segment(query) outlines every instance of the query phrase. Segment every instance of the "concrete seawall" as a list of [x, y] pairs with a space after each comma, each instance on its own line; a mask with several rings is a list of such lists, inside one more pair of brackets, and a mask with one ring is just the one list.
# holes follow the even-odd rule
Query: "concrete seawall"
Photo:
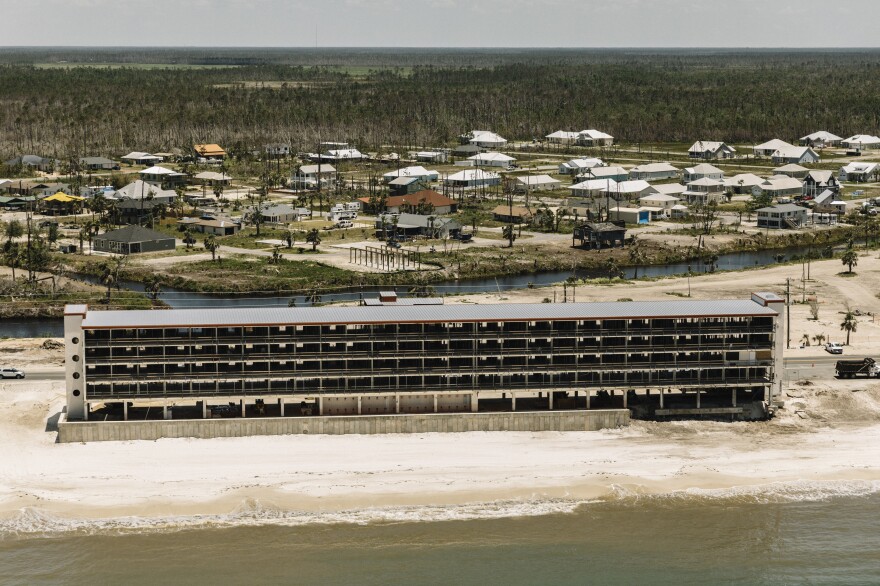
[[332, 435], [488, 431], [590, 431], [627, 426], [630, 420], [629, 410], [562, 411], [423, 414], [300, 417], [272, 418], [164, 420], [93, 422], [67, 422], [63, 415], [58, 425], [58, 441], [62, 443], [104, 441], [152, 440], [163, 438], [203, 438], [269, 435], [326, 434]]

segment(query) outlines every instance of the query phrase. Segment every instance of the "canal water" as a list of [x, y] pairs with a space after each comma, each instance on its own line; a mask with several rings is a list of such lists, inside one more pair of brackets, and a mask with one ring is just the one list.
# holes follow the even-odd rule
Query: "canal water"
[[[538, 287], [559, 283], [573, 276], [580, 278], [592, 278], [608, 276], [600, 269], [569, 271], [553, 271], [492, 278], [442, 281], [432, 285], [439, 295], [449, 295], [490, 292], [501, 292], [534, 286]], [[292, 300], [297, 306], [307, 306], [311, 302], [303, 295], [204, 293], [198, 293], [165, 287], [158, 297], [171, 307], [176, 309], [189, 308], [274, 307], [290, 305]], [[786, 249], [751, 252], [742, 252], [720, 255], [715, 265], [715, 271], [736, 270], [774, 264], [781, 253], [786, 261], [809, 253], [807, 246]], [[63, 325], [60, 318], [45, 319], [7, 319], [0, 322], [0, 337], [38, 337], [63, 335]], [[701, 259], [688, 262], [622, 268], [625, 278], [650, 278], [707, 272], [711, 269]], [[363, 293], [374, 293], [382, 289], [389, 289], [388, 285], [351, 289], [321, 295], [321, 302], [357, 301]], [[143, 284], [124, 280], [120, 285], [128, 290], [144, 292]], [[80, 275], [81, 280], [97, 284], [97, 278], [87, 275]]]

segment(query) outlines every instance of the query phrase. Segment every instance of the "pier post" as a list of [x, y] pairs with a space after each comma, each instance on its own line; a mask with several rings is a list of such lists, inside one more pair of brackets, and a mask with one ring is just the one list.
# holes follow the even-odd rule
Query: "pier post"
[[285, 403], [283, 398], [279, 398], [278, 400], [280, 416], [283, 417], [285, 416]]
[[478, 412], [478, 393], [476, 392], [472, 392], [471, 395], [471, 412]]
[[320, 415], [324, 415], [324, 406], [323, 401], [321, 396], [317, 397], [318, 409], [318, 414]]
[[660, 408], [663, 409], [664, 407], [664, 397], [665, 393], [664, 389], [661, 388], [659, 394], [659, 400]]
[[202, 419], [206, 419], [207, 417], [207, 401], [203, 399], [201, 402]]
[[434, 413], [438, 413], [438, 400], [437, 395], [435, 392], [433, 395], [433, 409]]
[[591, 407], [590, 402], [591, 396], [591, 392], [588, 388], [585, 392], [586, 400], [586, 410], [590, 410]]
[[399, 414], [400, 412], [400, 395], [396, 392], [394, 396], [395, 406], [395, 413]]
[[732, 406], [735, 407], [736, 407], [737, 403], [736, 394], [736, 388], [733, 388], [732, 391]]
[[124, 399], [123, 404], [123, 420], [126, 421], [128, 420], [128, 401]]
[[516, 412], [516, 396], [515, 392], [512, 392], [511, 395], [512, 407], [512, 411]]
[[697, 389], [696, 392], [696, 405], [697, 409], [701, 408], [700, 401], [701, 403], [701, 394], [699, 389]]
[[552, 411], [554, 408], [554, 392], [552, 391], [547, 392], [548, 398], [548, 409]]
[[240, 403], [241, 417], [244, 418], [246, 417], [246, 405], [245, 398], [241, 398]]
[[626, 409], [628, 408], [628, 390], [624, 389], [622, 392], [623, 400], [623, 408]]
[[357, 395], [357, 411], [358, 415], [362, 415], [362, 399], [361, 395]]

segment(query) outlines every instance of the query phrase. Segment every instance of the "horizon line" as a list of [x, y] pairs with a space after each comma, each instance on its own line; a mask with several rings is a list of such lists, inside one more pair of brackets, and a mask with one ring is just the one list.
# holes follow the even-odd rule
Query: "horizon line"
[[45, 45], [0, 45], [0, 50], [17, 49], [81, 49], [85, 50], [106, 49], [247, 49], [277, 49], [284, 50], [297, 49], [313, 51], [346, 49], [425, 50], [567, 50], [575, 51], [582, 50], [697, 50], [724, 51], [747, 50], [751, 51], [770, 50], [825, 51], [880, 50], [880, 46], [839, 46], [835, 47], [797, 46], [730, 46], [726, 47], [708, 46], [582, 46], [578, 47], [566, 46], [402, 46], [356, 45], [324, 46], [320, 47], [301, 45], [293, 46], [271, 45], [236, 45], [232, 46], [212, 45]]

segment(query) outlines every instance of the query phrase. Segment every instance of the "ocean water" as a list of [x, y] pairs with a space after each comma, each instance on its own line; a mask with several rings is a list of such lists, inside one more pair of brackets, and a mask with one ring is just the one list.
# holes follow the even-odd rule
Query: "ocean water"
[[797, 484], [736, 491], [694, 491], [654, 497], [621, 494], [606, 502], [523, 501], [447, 507], [416, 507], [327, 514], [308, 514], [276, 510], [250, 501], [227, 516], [144, 520], [131, 518], [90, 522], [61, 520], [37, 511], [25, 511], [0, 523], [0, 584], [361, 584], [366, 585], [453, 584], [744, 584], [880, 584], [880, 497], [875, 483], [855, 483]]

